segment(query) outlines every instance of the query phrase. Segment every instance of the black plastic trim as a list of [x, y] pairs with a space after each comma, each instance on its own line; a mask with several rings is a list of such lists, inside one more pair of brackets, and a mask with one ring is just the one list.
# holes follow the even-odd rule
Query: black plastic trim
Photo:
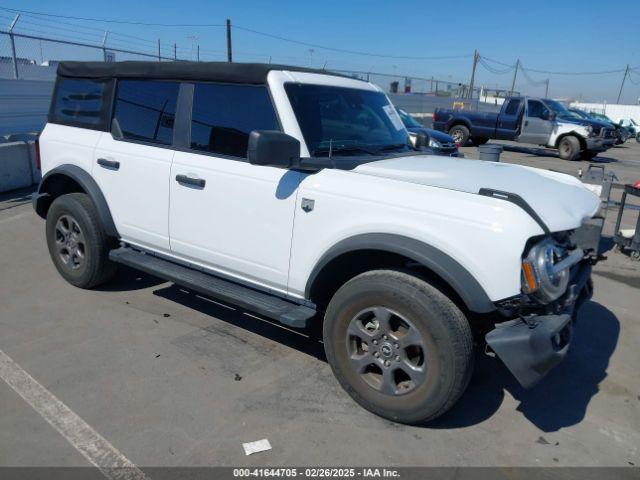
[[170, 281], [205, 295], [220, 299], [247, 310], [256, 312], [295, 328], [307, 328], [309, 323], [316, 313], [315, 308], [286, 300], [281, 297], [262, 292], [202, 271], [184, 266], [174, 262], [150, 255], [129, 247], [122, 247], [110, 252], [109, 257], [112, 261], [120, 263]]
[[551, 233], [548, 227], [535, 211], [523, 198], [516, 194], [509, 192], [486, 188], [481, 188], [478, 193], [480, 195], [486, 196], [510, 202], [518, 206], [523, 210], [541, 227], [545, 234]]
[[118, 238], [120, 236], [116, 228], [109, 208], [106, 200], [100, 188], [90, 174], [78, 166], [69, 164], [63, 164], [47, 172], [41, 181], [37, 191], [37, 197], [34, 197], [33, 204], [36, 211], [41, 217], [46, 218], [46, 210], [44, 202], [48, 202], [51, 198], [47, 191], [47, 187], [52, 178], [59, 175], [69, 177], [81, 186], [81, 187], [91, 199], [97, 211], [101, 223], [107, 235]]
[[430, 269], [443, 279], [461, 298], [469, 310], [480, 313], [488, 313], [497, 309], [477, 280], [457, 261], [437, 248], [420, 241], [399, 235], [382, 233], [370, 233], [351, 237], [341, 241], [329, 249], [316, 264], [309, 277], [305, 289], [305, 297], [309, 299], [312, 288], [316, 279], [325, 266], [338, 257], [343, 254], [360, 250], [377, 250], [402, 255]]

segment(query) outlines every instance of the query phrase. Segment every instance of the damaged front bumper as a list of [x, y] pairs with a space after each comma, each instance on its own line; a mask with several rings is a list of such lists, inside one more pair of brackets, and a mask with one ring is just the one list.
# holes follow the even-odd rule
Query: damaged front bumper
[[494, 329], [488, 332], [485, 337], [487, 345], [502, 361], [523, 387], [530, 388], [543, 378], [548, 372], [562, 361], [568, 352], [574, 322], [581, 305], [592, 297], [593, 289], [591, 279], [591, 264], [586, 260], [576, 266], [567, 292], [555, 306], [555, 313], [532, 314], [497, 324]]

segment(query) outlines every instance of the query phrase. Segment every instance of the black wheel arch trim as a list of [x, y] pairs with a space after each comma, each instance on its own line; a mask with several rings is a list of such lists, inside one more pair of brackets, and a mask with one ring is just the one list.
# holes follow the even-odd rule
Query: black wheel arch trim
[[312, 288], [321, 271], [333, 260], [344, 254], [361, 250], [374, 250], [383, 251], [404, 256], [430, 269], [447, 283], [460, 297], [470, 311], [481, 313], [487, 313], [497, 309], [483, 288], [474, 277], [457, 261], [437, 248], [421, 241], [395, 234], [379, 233], [369, 233], [354, 236], [343, 240], [334, 245], [322, 256], [313, 269], [307, 281], [305, 289], [305, 298], [310, 298]]
[[77, 183], [91, 199], [96, 208], [100, 220], [106, 234], [112, 237], [120, 238], [118, 233], [105, 197], [97, 183], [87, 171], [78, 166], [70, 164], [63, 164], [53, 169], [46, 173], [39, 184], [37, 192], [33, 194], [32, 200], [33, 206], [37, 214], [43, 218], [46, 218], [46, 213], [51, 202], [50, 194], [47, 191], [47, 186], [53, 177], [59, 175], [68, 177]]

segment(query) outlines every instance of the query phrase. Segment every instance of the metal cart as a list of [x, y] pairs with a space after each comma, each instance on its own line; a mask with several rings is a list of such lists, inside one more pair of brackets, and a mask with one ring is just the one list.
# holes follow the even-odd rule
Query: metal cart
[[632, 185], [625, 185], [621, 200], [617, 219], [615, 229], [614, 241], [616, 246], [616, 251], [623, 251], [625, 248], [630, 250], [630, 258], [634, 261], [640, 261], [640, 212], [638, 213], [638, 217], [636, 223], [635, 228], [625, 229], [620, 229], [621, 221], [626, 204], [627, 196], [630, 195], [640, 197], [640, 188], [636, 188]]

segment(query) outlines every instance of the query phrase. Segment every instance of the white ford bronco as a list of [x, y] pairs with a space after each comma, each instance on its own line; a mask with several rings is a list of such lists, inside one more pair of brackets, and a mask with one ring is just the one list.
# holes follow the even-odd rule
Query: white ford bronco
[[424, 155], [420, 137], [413, 146], [397, 112], [381, 89], [364, 81], [306, 69], [263, 64], [152, 62], [89, 63], [64, 61], [60, 66], [47, 123], [38, 140], [43, 178], [33, 198], [35, 211], [46, 220], [46, 238], [53, 263], [68, 283], [87, 289], [108, 281], [120, 263], [298, 329], [321, 325], [327, 359], [341, 385], [360, 405], [390, 420], [413, 423], [434, 419], [448, 410], [462, 394], [470, 379], [476, 346], [501, 359], [523, 386], [531, 386], [562, 360], [569, 346], [571, 329], [580, 305], [591, 296], [591, 266], [598, 252], [580, 241], [580, 230], [599, 209], [599, 199], [578, 180], [568, 175], [515, 165]]

